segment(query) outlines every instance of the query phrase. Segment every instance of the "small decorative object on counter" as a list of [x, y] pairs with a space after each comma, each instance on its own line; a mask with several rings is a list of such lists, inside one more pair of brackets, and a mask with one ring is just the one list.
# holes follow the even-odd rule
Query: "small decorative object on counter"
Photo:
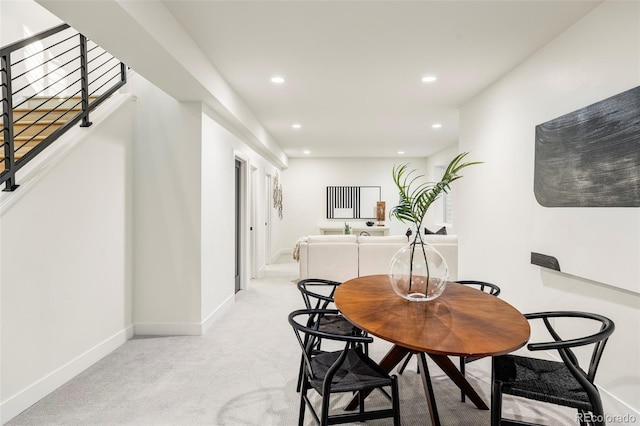
[[344, 230], [344, 234], [347, 235], [351, 234], [351, 226], [347, 223], [345, 221]]

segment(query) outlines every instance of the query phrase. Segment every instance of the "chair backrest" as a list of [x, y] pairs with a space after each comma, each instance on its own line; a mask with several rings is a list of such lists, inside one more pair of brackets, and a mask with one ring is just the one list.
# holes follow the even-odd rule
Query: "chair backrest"
[[[545, 312], [525, 314], [525, 317], [530, 320], [541, 319], [544, 323], [548, 332], [553, 338], [553, 342], [535, 343], [527, 344], [527, 348], [532, 351], [554, 349], [558, 351], [564, 363], [578, 381], [584, 384], [584, 378], [592, 384], [607, 341], [615, 329], [615, 325], [613, 321], [608, 318], [598, 314], [578, 311], [554, 311], [550, 312]], [[589, 321], [594, 321], [600, 324], [599, 331], [595, 333], [582, 337], [565, 340], [562, 339], [556, 329], [558, 325], [553, 326], [549, 318], [580, 318]], [[588, 369], [581, 368], [572, 348], [594, 344]]]
[[471, 280], [460, 280], [456, 283], [477, 287], [480, 290], [488, 293], [491, 295], [498, 296], [501, 290], [497, 285], [490, 283], [481, 281]]
[[368, 344], [373, 342], [373, 338], [367, 336], [335, 334], [319, 330], [319, 327], [323, 316], [327, 315], [339, 315], [338, 309], [302, 309], [291, 312], [288, 317], [288, 320], [293, 329], [302, 350], [306, 373], [310, 375], [309, 377], [319, 377], [320, 373], [313, 371], [311, 360], [314, 354], [315, 343], [320, 339], [337, 341], [345, 344], [343, 352], [333, 365], [340, 365], [346, 357], [346, 353], [349, 348], [361, 348], [363, 344]]
[[325, 279], [310, 278], [301, 280], [297, 283], [297, 288], [301, 293], [306, 309], [321, 309], [334, 308], [333, 303], [333, 296], [336, 288], [342, 283]]

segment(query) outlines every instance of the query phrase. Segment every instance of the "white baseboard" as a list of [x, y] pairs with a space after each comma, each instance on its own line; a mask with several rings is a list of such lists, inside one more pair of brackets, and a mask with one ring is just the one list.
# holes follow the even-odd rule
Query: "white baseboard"
[[271, 263], [275, 263], [275, 262], [279, 257], [283, 255], [287, 255], [292, 256], [293, 254], [293, 249], [281, 249], [277, 251], [277, 253], [273, 256], [271, 257], [270, 262]]
[[7, 422], [88, 368], [123, 344], [133, 336], [133, 327], [130, 326], [126, 328], [96, 345], [16, 394], [9, 397], [0, 403], [0, 416], [2, 424]]
[[158, 336], [173, 336], [177, 335], [192, 336], [202, 336], [212, 324], [234, 304], [234, 294], [228, 298], [212, 312], [200, 323], [136, 323], [134, 326], [134, 334], [137, 336], [145, 335]]
[[259, 267], [257, 272], [255, 278], [259, 279], [264, 278], [266, 269], [266, 264], [263, 264], [263, 265]]
[[228, 298], [211, 313], [205, 319], [202, 323], [202, 335], [212, 326], [214, 322], [230, 309], [235, 302], [235, 295], [232, 295]]

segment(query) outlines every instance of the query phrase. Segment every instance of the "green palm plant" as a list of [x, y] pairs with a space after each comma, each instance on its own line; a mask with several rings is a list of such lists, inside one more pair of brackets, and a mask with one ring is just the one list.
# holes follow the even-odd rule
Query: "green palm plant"
[[[409, 170], [409, 163], [393, 167], [392, 173], [393, 179], [399, 191], [399, 203], [391, 209], [389, 214], [391, 218], [395, 218], [404, 223], [409, 222], [415, 225], [416, 231], [412, 244], [410, 264], [413, 265], [413, 260], [416, 244], [418, 240], [423, 244], [423, 239], [420, 230], [426, 214], [429, 208], [442, 194], [450, 191], [452, 182], [462, 177], [459, 172], [464, 168], [481, 162], [462, 162], [469, 152], [463, 152], [452, 159], [439, 182], [424, 182], [424, 175], [419, 175], [416, 170]], [[427, 284], [429, 279], [428, 264], [424, 247], [421, 243], [423, 259], [427, 267]], [[411, 269], [409, 287], [411, 287], [412, 273]]]

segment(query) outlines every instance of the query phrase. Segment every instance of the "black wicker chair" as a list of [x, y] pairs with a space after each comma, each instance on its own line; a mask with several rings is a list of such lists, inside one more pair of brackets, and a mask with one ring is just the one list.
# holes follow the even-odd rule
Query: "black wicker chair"
[[[461, 280], [456, 282], [460, 284], [476, 287], [480, 290], [487, 293], [491, 295], [498, 296], [501, 290], [497, 285], [490, 283], [481, 281], [471, 280]], [[464, 376], [466, 369], [466, 364], [480, 359], [480, 357], [460, 357], [459, 364], [460, 371]], [[398, 371], [399, 374], [402, 374], [408, 363], [410, 359], [413, 354], [409, 354]], [[466, 397], [463, 391], [461, 391], [461, 401], [465, 403]]]
[[[306, 309], [335, 309], [333, 296], [336, 289], [341, 283], [335, 281], [323, 279], [312, 278], [300, 280], [297, 284], [297, 288], [301, 293]], [[335, 314], [327, 314], [320, 317], [319, 330], [333, 334], [346, 335], [365, 335], [367, 334], [352, 324], [339, 313]], [[296, 390], [300, 392], [304, 362], [301, 358], [300, 371]], [[321, 352], [321, 338], [315, 338], [314, 351]], [[365, 353], [368, 353], [368, 344], [364, 344]]]
[[[393, 425], [400, 425], [399, 393], [396, 376], [390, 376], [380, 368], [378, 364], [367, 356], [363, 350], [363, 344], [372, 342], [372, 337], [366, 336], [335, 334], [319, 330], [323, 316], [339, 314], [337, 310], [322, 310], [306, 309], [292, 312], [288, 318], [302, 349], [304, 365], [302, 380], [299, 419], [298, 425], [303, 426], [307, 406], [319, 425], [328, 425], [384, 418], [393, 418]], [[329, 415], [330, 399], [333, 394], [359, 392], [359, 410], [355, 412], [343, 412]], [[364, 394], [378, 388], [391, 402], [391, 408], [382, 408], [366, 411], [364, 404]], [[342, 350], [327, 352], [316, 352], [313, 343], [319, 339], [344, 343]], [[314, 408], [308, 395], [310, 389], [314, 390], [323, 398], [319, 412]]]
[[[526, 346], [530, 351], [557, 350], [562, 361], [553, 361], [514, 355], [506, 355], [493, 358], [492, 375], [491, 426], [508, 425], [526, 425], [530, 423], [502, 418], [502, 395], [507, 394], [577, 409], [580, 425], [605, 425], [604, 411], [598, 390], [594, 383], [595, 374], [608, 338], [613, 333], [615, 326], [611, 320], [598, 314], [570, 311], [559, 311], [525, 314], [528, 320], [542, 320], [553, 341], [541, 343], [531, 343]], [[584, 320], [590, 326], [594, 324], [599, 326], [599, 331], [587, 336], [565, 340], [561, 338], [557, 330], [566, 318]], [[572, 349], [577, 347], [593, 345], [590, 362], [586, 370], [582, 368]]]

